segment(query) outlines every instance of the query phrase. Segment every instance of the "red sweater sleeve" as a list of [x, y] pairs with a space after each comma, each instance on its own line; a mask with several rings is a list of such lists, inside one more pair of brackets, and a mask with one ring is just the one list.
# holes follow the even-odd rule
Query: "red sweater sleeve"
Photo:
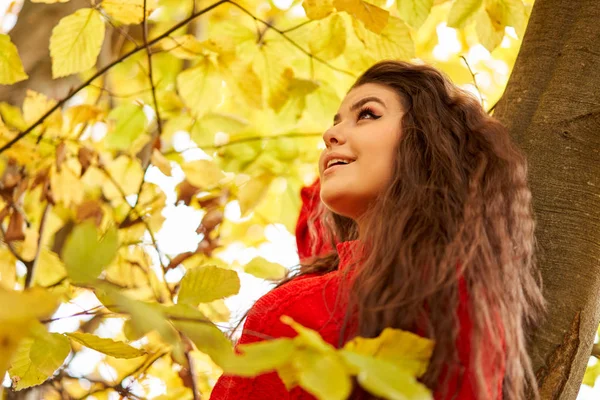
[[[301, 194], [302, 205], [296, 227], [296, 241], [298, 250], [298, 254], [301, 261], [316, 255], [322, 255], [332, 250], [331, 245], [324, 240], [324, 228], [320, 220], [316, 217], [319, 211], [320, 197], [320, 182], [318, 178], [314, 183], [302, 189]], [[314, 219], [311, 224], [311, 219]]]

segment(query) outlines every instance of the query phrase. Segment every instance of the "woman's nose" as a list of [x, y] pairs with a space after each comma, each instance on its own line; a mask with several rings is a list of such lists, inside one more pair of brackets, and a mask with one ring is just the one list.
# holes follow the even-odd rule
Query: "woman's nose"
[[323, 135], [323, 139], [325, 143], [326, 147], [330, 147], [334, 145], [340, 145], [345, 143], [345, 139], [338, 126], [333, 126], [327, 130]]

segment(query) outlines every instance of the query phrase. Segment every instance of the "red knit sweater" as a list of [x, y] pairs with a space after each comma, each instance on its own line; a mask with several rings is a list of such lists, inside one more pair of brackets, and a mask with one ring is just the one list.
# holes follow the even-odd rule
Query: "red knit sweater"
[[[246, 344], [262, 340], [266, 337], [276, 338], [296, 336], [296, 332], [289, 326], [280, 321], [281, 315], [288, 315], [299, 323], [320, 333], [324, 340], [338, 348], [338, 338], [346, 310], [347, 296], [341, 288], [346, 288], [354, 270], [358, 267], [351, 264], [361, 246], [358, 241], [338, 243], [336, 247], [340, 257], [339, 269], [323, 275], [312, 274], [299, 277], [271, 291], [259, 299], [249, 311], [242, 334], [237, 344]], [[484, 360], [483, 373], [486, 378], [488, 396], [484, 399], [477, 397], [473, 370], [470, 366], [470, 344], [472, 326], [468, 310], [468, 295], [465, 282], [461, 280], [459, 288], [460, 297], [457, 311], [460, 322], [460, 330], [456, 344], [461, 365], [459, 369], [453, 372], [449, 388], [449, 395], [445, 398], [439, 393], [434, 394], [435, 400], [457, 399], [466, 400], [501, 400], [501, 387], [505, 369], [504, 354], [489, 355], [488, 359]], [[212, 392], [210, 400], [312, 400], [316, 398], [298, 386], [288, 392], [275, 371], [252, 378], [248, 378], [224, 375], [219, 378]], [[328, 246], [323, 242], [311, 247], [308, 231], [307, 220], [318, 202], [318, 181], [311, 186], [303, 189], [302, 194], [303, 205], [296, 231], [299, 255], [301, 259], [311, 255], [311, 249], [315, 249], [318, 254], [328, 250]]]

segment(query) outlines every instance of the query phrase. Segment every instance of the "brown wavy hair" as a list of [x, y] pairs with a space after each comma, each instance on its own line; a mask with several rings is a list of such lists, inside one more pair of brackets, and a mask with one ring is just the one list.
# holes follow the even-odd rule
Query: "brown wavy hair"
[[[456, 343], [459, 329], [457, 310], [460, 278], [465, 281], [469, 298], [469, 314], [473, 325], [471, 341], [471, 367], [476, 373], [476, 388], [481, 399], [486, 399], [485, 378], [481, 372], [485, 353], [505, 354], [506, 369], [502, 387], [504, 399], [523, 399], [528, 388], [537, 400], [539, 396], [527, 348], [529, 333], [538, 323], [544, 309], [540, 276], [536, 266], [534, 229], [535, 225], [527, 179], [527, 162], [523, 154], [512, 141], [506, 128], [487, 113], [473, 96], [457, 87], [442, 73], [431, 66], [398, 61], [383, 61], [374, 65], [358, 78], [353, 87], [369, 83], [384, 85], [396, 91], [405, 112], [401, 121], [401, 136], [397, 145], [392, 178], [386, 190], [380, 194], [367, 213], [359, 236], [357, 225], [353, 220], [325, 210], [320, 217], [329, 228], [329, 240], [333, 243], [369, 237], [369, 246], [352, 283], [346, 321], [357, 317], [358, 329], [349, 336], [376, 337], [387, 327], [411, 330], [426, 317], [425, 334], [436, 342], [430, 365], [422, 380], [429, 388], [444, 393], [449, 382], [441, 378], [445, 369], [458, 363]], [[339, 258], [335, 251], [324, 256], [314, 258], [300, 266], [298, 273], [281, 281], [278, 286], [304, 274], [330, 272], [338, 268]], [[356, 387], [352, 398], [375, 398]], [[343, 328], [340, 334], [340, 344], [346, 340]]]

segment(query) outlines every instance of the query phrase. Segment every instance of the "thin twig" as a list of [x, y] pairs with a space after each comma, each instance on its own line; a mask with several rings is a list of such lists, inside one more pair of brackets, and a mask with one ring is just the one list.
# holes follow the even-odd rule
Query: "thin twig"
[[306, 25], [314, 21], [315, 20], [307, 20], [292, 27], [284, 30], [281, 30], [281, 33], [284, 34], [288, 33]]
[[284, 31], [277, 28], [270, 23], [262, 19], [255, 16], [248, 10], [244, 7], [232, 1], [229, 1], [230, 4], [236, 7], [249, 16], [257, 21], [261, 22], [269, 28], [272, 29], [278, 33], [287, 41], [303, 53], [309, 57], [316, 60], [330, 68], [335, 71], [343, 73], [352, 77], [356, 76], [350, 72], [334, 66], [329, 63], [321, 58], [313, 54], [306, 50], [295, 41], [287, 36]]
[[31, 265], [31, 269], [27, 268], [25, 280], [25, 286], [26, 288], [30, 287], [39, 261], [40, 251], [41, 251], [42, 239], [46, 222], [51, 206], [49, 202], [47, 202], [41, 220], [39, 229], [38, 240], [35, 257], [34, 258]]
[[484, 106], [484, 102], [481, 91], [478, 86], [477, 82], [476, 81], [476, 73], [473, 72], [468, 62], [465, 57], [462, 54], [460, 57], [465, 63], [471, 75], [473, 80], [473, 84], [475, 87], [479, 95], [480, 99], [481, 105]]
[[[196, 370], [190, 350], [186, 350], [185, 353], [189, 368], [189, 373], [192, 382], [192, 386], [193, 400], [201, 400], [202, 397], [200, 393], [196, 374]], [[192, 348], [191, 341], [187, 337], [183, 338], [188, 342], [187, 347], [191, 349]]]
[[[13, 145], [31, 132], [45, 120], [45, 119], [62, 106], [77, 93], [86, 87], [97, 78], [105, 73], [113, 67], [146, 47], [143, 45], [139, 45], [117, 59], [102, 68], [96, 73], [80, 85], [71, 91], [70, 94], [58, 102], [23, 132], [20, 133], [1, 147], [0, 148], [0, 154], [5, 151]], [[221, 0], [191, 15], [175, 25], [160, 35], [148, 42], [148, 45], [153, 45], [185, 25], [194, 19], [225, 3], [230, 3], [230, 0]]]
[[156, 116], [157, 125], [159, 133], [159, 136], [162, 136], [163, 129], [156, 94], [155, 85], [153, 80], [152, 61], [152, 56], [148, 42], [148, 26], [146, 14], [147, 0], [144, 0], [143, 5], [143, 26], [142, 33], [144, 46], [146, 50], [148, 62], [148, 77], [150, 82], [152, 95]]
[[6, 232], [1, 222], [0, 223], [0, 232], [2, 233], [2, 237], [7, 246], [9, 250], [17, 260], [23, 263], [26, 267], [28, 271], [32, 268], [32, 263], [33, 262], [24, 260], [21, 255], [19, 255], [15, 248], [13, 246], [11, 242], [6, 240]]

